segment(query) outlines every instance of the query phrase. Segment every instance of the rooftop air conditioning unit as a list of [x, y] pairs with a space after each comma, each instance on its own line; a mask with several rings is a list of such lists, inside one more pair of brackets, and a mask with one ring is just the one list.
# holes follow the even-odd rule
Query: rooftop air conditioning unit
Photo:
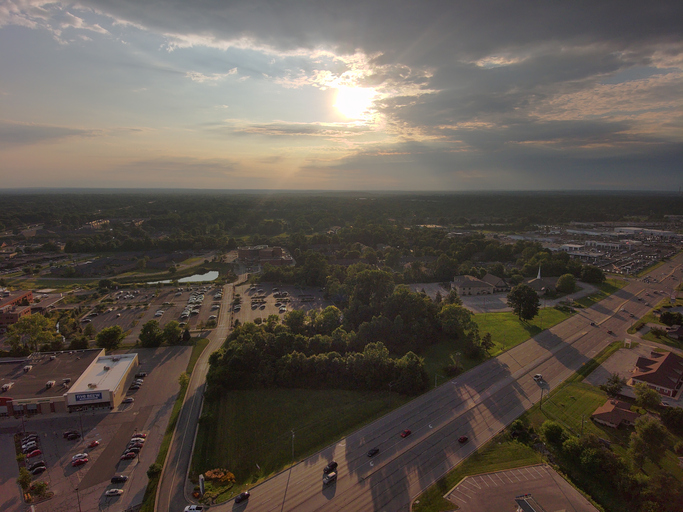
[[97, 384], [93, 383], [89, 383], [88, 386], [89, 389], [95, 389], [97, 386]]

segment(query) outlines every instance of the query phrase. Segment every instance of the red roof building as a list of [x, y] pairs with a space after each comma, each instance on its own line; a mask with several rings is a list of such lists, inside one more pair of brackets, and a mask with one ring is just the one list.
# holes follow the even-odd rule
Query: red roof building
[[683, 357], [670, 352], [665, 353], [651, 352], [650, 357], [639, 357], [632, 375], [632, 384], [643, 383], [665, 396], [674, 397], [683, 384]]
[[614, 428], [618, 428], [621, 424], [629, 425], [633, 425], [639, 416], [639, 414], [630, 410], [630, 404], [626, 402], [615, 400], [608, 400], [605, 404], [596, 409], [590, 418], [596, 422]]

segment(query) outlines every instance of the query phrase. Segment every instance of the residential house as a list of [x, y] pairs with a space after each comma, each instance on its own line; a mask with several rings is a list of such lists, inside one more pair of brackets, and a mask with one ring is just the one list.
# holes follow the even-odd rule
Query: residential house
[[634, 425], [639, 415], [639, 414], [630, 410], [630, 403], [612, 399], [606, 402], [595, 410], [590, 418], [597, 423], [614, 428], [619, 428], [622, 424], [629, 426]]

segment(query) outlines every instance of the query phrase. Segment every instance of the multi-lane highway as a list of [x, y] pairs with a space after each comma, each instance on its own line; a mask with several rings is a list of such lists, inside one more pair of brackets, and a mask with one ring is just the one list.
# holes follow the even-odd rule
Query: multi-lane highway
[[[670, 262], [650, 273], [660, 282], [648, 284], [635, 280], [622, 290], [539, 335], [407, 404], [252, 489], [249, 501], [237, 506], [232, 501], [211, 510], [300, 511], [408, 511], [412, 499], [465, 458], [540, 399], [542, 393], [554, 388], [615, 339], [623, 339], [626, 329], [638, 318], [650, 309], [646, 302], [653, 302], [664, 295], [644, 296], [657, 290], [670, 293], [679, 282], [680, 272], [683, 255], [678, 255]], [[166, 473], [162, 493], [167, 492], [173, 506], [159, 506], [158, 510], [181, 511], [185, 503], [179, 500], [183, 485], [178, 480], [168, 483]], [[339, 462], [337, 482], [323, 487], [322, 469], [331, 459]], [[365, 453], [375, 446], [381, 450], [371, 459]], [[399, 434], [405, 429], [412, 429], [412, 435], [402, 439]], [[532, 379], [537, 372], [544, 376], [540, 384]], [[464, 434], [470, 440], [462, 445], [457, 439]]]

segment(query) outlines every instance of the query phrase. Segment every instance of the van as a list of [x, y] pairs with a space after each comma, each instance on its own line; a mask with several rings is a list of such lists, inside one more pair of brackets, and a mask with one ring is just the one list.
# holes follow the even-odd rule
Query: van
[[323, 483], [324, 485], [328, 485], [337, 480], [337, 474], [336, 472], [332, 472], [328, 474], [323, 476]]

